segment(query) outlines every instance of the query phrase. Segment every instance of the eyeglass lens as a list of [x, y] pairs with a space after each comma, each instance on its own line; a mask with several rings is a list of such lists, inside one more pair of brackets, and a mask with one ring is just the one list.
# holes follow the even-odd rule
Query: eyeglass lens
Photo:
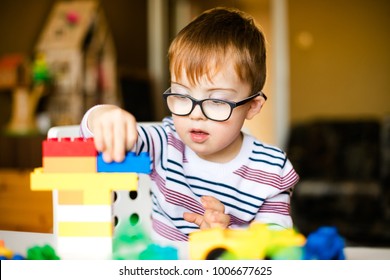
[[[216, 100], [203, 100], [200, 104], [203, 114], [208, 118], [214, 120], [218, 120], [220, 121], [228, 119], [231, 113], [232, 107], [227, 103], [222, 101]], [[188, 115], [191, 113], [195, 106], [193, 100], [186, 96], [176, 95], [171, 95], [167, 97], [167, 104], [170, 111], [174, 114], [183, 116]]]

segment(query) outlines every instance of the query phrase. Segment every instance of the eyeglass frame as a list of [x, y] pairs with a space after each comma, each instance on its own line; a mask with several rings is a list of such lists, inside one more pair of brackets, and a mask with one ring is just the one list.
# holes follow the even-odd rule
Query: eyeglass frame
[[[163, 98], [164, 98], [168, 108], [172, 114], [179, 116], [186, 116], [190, 115], [193, 111], [196, 105], [200, 105], [199, 106], [204, 116], [208, 119], [213, 121], [222, 122], [226, 121], [230, 118], [232, 114], [234, 109], [239, 106], [243, 105], [247, 103], [253, 99], [259, 96], [263, 97], [266, 101], [267, 100], [267, 96], [261, 91], [258, 92], [248, 97], [237, 102], [213, 98], [208, 98], [200, 100], [196, 99], [189, 95], [176, 93], [172, 93], [171, 90], [170, 92], [171, 88], [170, 86], [163, 94]], [[203, 109], [203, 102], [208, 101], [212, 100], [211, 101], [221, 102], [229, 105], [231, 109], [229, 114], [227, 118], [222, 120], [218, 120], [210, 118], [205, 112]], [[192, 107], [190, 111], [188, 113], [184, 114], [177, 114], [173, 112], [169, 109], [168, 101], [167, 100], [169, 96], [179, 96], [186, 97], [192, 101]]]

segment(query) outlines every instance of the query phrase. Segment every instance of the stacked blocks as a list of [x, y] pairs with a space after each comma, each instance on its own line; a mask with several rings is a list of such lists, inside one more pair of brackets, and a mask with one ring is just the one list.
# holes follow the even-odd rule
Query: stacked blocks
[[147, 152], [137, 156], [133, 153], [128, 153], [125, 160], [120, 163], [104, 163], [95, 148], [93, 139], [75, 138], [52, 138], [44, 141], [42, 149], [43, 153], [43, 167], [35, 169], [31, 176], [31, 190], [58, 190], [58, 201], [54, 208], [56, 217], [55, 224], [57, 235], [57, 251], [61, 258], [66, 259], [110, 259], [112, 255], [112, 239], [113, 233], [112, 210], [112, 190], [137, 190], [138, 184], [138, 173], [150, 173], [150, 160]]

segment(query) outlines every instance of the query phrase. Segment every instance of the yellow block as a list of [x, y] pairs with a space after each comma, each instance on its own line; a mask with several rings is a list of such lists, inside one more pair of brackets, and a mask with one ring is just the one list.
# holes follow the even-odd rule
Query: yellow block
[[94, 237], [111, 237], [113, 234], [113, 224], [110, 222], [58, 222], [58, 236], [65, 237], [87, 237], [85, 236]]
[[30, 186], [31, 190], [58, 190], [75, 191], [79, 190], [83, 191], [83, 204], [112, 204], [112, 195], [111, 191], [116, 190], [137, 190], [138, 184], [138, 177], [137, 173], [43, 173], [43, 168], [36, 168], [30, 176]]
[[137, 190], [138, 184], [138, 177], [137, 173], [107, 173], [103, 172], [97, 173], [43, 173], [43, 168], [35, 168], [33, 172], [30, 176], [31, 188], [33, 190], [51, 190], [55, 189], [60, 190], [94, 190], [99, 189], [110, 190]]
[[43, 157], [43, 168], [45, 173], [79, 173], [92, 172], [96, 172], [97, 168], [97, 161], [96, 157]]
[[113, 200], [113, 198], [112, 191], [103, 189], [98, 191], [91, 189], [87, 189], [89, 190], [84, 190], [83, 195], [83, 200], [82, 205], [108, 205], [112, 204]]

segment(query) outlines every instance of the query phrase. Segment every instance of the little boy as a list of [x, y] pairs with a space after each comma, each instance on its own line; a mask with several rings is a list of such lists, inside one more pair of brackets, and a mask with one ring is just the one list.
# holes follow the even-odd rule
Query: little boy
[[137, 124], [133, 115], [113, 105], [98, 105], [90, 109], [84, 116], [81, 127], [84, 137], [94, 137], [97, 150], [102, 152], [106, 162], [123, 160], [126, 150], [134, 150], [138, 153], [148, 151], [152, 159], [151, 186], [153, 239], [186, 241], [192, 231], [213, 227], [243, 227], [255, 221], [269, 224], [276, 228], [292, 228], [290, 212], [290, 195], [299, 178], [283, 151], [275, 147], [268, 145], [241, 131], [245, 120], [249, 120], [259, 113], [267, 98], [262, 91], [266, 76], [266, 60], [265, 39], [252, 18], [237, 9], [217, 8], [204, 12], [179, 32], [169, 48], [169, 68], [171, 76], [171, 87], [162, 94], [172, 115], [164, 119], [161, 125], [143, 127]]

